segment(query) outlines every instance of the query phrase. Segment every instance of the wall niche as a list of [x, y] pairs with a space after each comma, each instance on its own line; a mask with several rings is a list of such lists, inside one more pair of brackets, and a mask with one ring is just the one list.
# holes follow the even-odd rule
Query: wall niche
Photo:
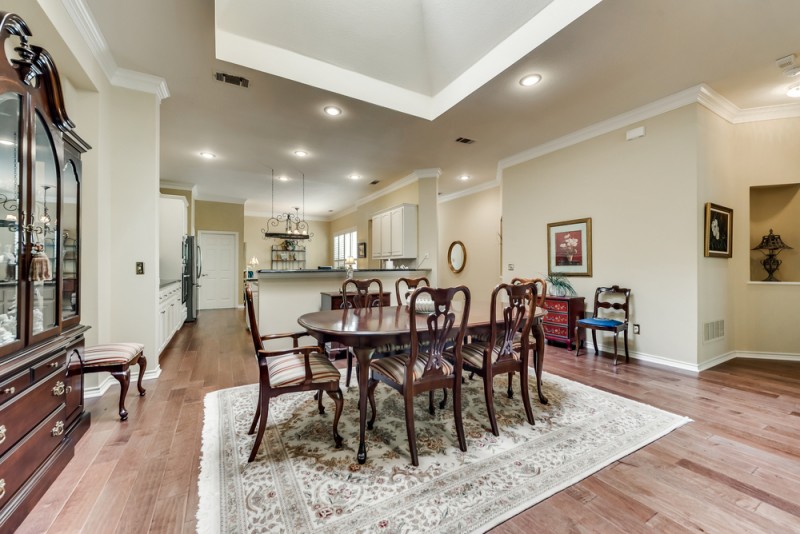
[[[794, 248], [782, 250], [776, 258], [782, 262], [773, 276], [780, 282], [800, 282], [800, 184], [785, 184], [783, 185], [750, 187], [750, 225], [749, 248], [751, 249], [759, 245], [770, 230], [779, 235], [784, 243]], [[759, 250], [750, 250], [750, 281], [764, 281], [767, 277], [767, 272], [761, 262], [766, 256]]]

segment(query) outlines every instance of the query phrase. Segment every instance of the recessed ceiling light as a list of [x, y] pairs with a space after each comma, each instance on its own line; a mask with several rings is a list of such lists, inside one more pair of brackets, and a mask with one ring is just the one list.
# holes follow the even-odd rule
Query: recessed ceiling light
[[15, 143], [12, 141], [5, 139], [0, 139], [0, 145], [11, 146], [15, 146]]
[[519, 80], [520, 85], [527, 87], [532, 86], [537, 84], [542, 80], [542, 76], [538, 74], [531, 74], [523, 77]]
[[360, 175], [356, 174], [352, 174], [348, 177], [352, 180], [358, 180], [362, 177]]
[[210, 152], [206, 152], [204, 151], [199, 153], [200, 157], [207, 159], [213, 159], [217, 157], [216, 155]]
[[287, 176], [283, 175], [282, 175], [278, 177], [278, 180], [284, 182], [289, 181], [289, 178]]
[[786, 94], [790, 97], [796, 98], [800, 98], [800, 84], [795, 84], [789, 88]]
[[295, 150], [294, 153], [297, 157], [304, 157], [308, 156], [308, 152], [304, 150]]
[[468, 175], [461, 175], [460, 177], [459, 175], [459, 180], [464, 181], [466, 181], [470, 179], [470, 176]]
[[330, 105], [324, 107], [323, 110], [327, 115], [332, 116], [337, 116], [342, 114], [342, 112], [341, 108], [334, 106]]

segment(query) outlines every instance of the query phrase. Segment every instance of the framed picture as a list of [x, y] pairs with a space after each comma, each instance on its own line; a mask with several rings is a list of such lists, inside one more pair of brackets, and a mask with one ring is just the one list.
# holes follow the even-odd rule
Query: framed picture
[[366, 242], [361, 242], [359, 243], [358, 244], [358, 258], [366, 258], [367, 254], [366, 253]]
[[705, 257], [731, 258], [732, 254], [733, 210], [725, 207], [708, 202], [705, 206], [704, 254]]
[[586, 218], [547, 224], [548, 238], [548, 274], [558, 274], [566, 276], [592, 276], [592, 253], [591, 218]]

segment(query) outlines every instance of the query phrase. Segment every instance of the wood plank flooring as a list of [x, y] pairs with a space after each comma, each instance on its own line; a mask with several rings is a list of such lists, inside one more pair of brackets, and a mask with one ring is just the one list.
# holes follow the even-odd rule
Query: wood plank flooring
[[[496, 527], [495, 533], [626, 532], [800, 532], [800, 362], [733, 360], [698, 375], [635, 362], [614, 367], [609, 356], [580, 355], [548, 345], [545, 364], [546, 371], [692, 418], [692, 422]], [[143, 399], [130, 392], [125, 403], [131, 415], [125, 423], [118, 420], [116, 387], [86, 404], [92, 415], [92, 427], [77, 445], [76, 455], [19, 529], [20, 533], [194, 532], [204, 396], [209, 391], [256, 382], [257, 370], [241, 310], [202, 311], [196, 324], [184, 326], [161, 356], [162, 377], [144, 383], [148, 393]]]

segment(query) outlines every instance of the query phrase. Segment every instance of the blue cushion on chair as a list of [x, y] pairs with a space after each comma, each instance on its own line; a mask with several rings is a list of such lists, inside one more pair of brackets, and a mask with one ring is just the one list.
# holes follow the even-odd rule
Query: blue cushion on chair
[[615, 327], [619, 326], [623, 324], [623, 322], [617, 320], [596, 318], [589, 318], [585, 319], [578, 320], [578, 325], [587, 326], [610, 327]]

